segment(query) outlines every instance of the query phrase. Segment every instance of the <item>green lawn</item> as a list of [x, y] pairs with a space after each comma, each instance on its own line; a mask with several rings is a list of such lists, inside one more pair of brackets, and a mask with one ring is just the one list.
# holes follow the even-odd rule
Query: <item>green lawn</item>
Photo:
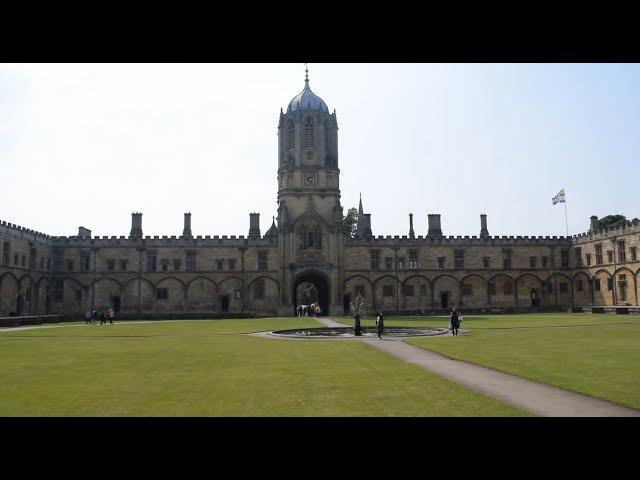
[[361, 342], [344, 340], [296, 340], [261, 338], [242, 334], [249, 332], [319, 325], [311, 318], [170, 321], [151, 323], [119, 323], [104, 326], [66, 325], [38, 327], [19, 331], [0, 331], [0, 416], [492, 416], [525, 415], [523, 412], [386, 355]]
[[[564, 313], [547, 314], [499, 315], [491, 316], [466, 316], [462, 328], [472, 330], [469, 334], [456, 337], [425, 337], [409, 339], [409, 343], [441, 353], [450, 357], [468, 361], [520, 376], [640, 409], [640, 317], [631, 315], [563, 314]], [[418, 325], [447, 327], [448, 317], [389, 317], [385, 319], [385, 325]], [[373, 316], [362, 322], [366, 325], [374, 325]], [[337, 317], [336, 320], [352, 323], [349, 319]]]

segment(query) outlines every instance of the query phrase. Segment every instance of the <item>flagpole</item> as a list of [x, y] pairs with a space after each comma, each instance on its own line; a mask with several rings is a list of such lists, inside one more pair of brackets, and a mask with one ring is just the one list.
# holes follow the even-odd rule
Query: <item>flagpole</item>
[[565, 190], [564, 203], [565, 211], [565, 215], [566, 233], [567, 237], [569, 237], [568, 224], [567, 210], [566, 201], [566, 192]]

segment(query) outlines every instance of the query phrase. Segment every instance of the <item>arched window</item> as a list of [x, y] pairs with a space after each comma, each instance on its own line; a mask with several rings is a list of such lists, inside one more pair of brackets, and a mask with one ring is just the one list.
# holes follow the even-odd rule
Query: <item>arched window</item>
[[287, 139], [287, 145], [288, 149], [293, 149], [295, 145], [295, 128], [294, 124], [290, 119], [287, 123], [287, 130], [288, 134]]
[[314, 144], [314, 122], [312, 117], [306, 117], [304, 124], [304, 147], [306, 148], [313, 149], [315, 145]]
[[308, 222], [301, 226], [298, 230], [299, 250], [322, 250], [322, 233], [320, 227], [316, 224], [312, 222]]
[[324, 149], [325, 151], [329, 151], [331, 147], [331, 134], [332, 134], [330, 121], [327, 120], [324, 125]]

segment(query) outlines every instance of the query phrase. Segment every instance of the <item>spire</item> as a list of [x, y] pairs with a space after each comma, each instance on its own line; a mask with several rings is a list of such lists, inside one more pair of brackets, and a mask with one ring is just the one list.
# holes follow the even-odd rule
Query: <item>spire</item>
[[265, 234], [265, 238], [269, 239], [270, 243], [273, 243], [274, 239], [278, 236], [278, 229], [275, 224], [275, 217], [272, 217], [272, 224], [268, 231]]
[[366, 219], [363, 210], [361, 195], [360, 193], [359, 207], [356, 226], [356, 235], [359, 237], [363, 237], [365, 233], [366, 227]]
[[308, 70], [307, 63], [305, 63], [305, 81], [308, 86], [309, 79], [308, 74]]

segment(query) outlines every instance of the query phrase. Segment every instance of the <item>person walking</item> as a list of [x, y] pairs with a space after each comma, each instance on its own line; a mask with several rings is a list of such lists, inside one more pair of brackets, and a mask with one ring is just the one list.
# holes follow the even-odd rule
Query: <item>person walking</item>
[[108, 311], [108, 313], [110, 324], [113, 324], [114, 314], [114, 312], [112, 308], [111, 307]]
[[91, 324], [92, 315], [90, 310], [86, 310], [84, 318], [85, 318], [85, 324]]
[[94, 324], [97, 320], [97, 312], [94, 308], [91, 312], [91, 324]]
[[451, 326], [452, 335], [457, 336], [459, 327], [460, 326], [459, 315], [458, 311], [456, 306], [454, 306], [450, 314]]
[[377, 333], [380, 340], [383, 333], [384, 325], [383, 311], [381, 309], [378, 313], [377, 320], [376, 318]]
[[319, 303], [317, 303], [315, 307], [315, 310], [316, 318], [320, 319], [319, 318], [321, 313], [321, 309], [319, 305]]
[[104, 309], [101, 309], [99, 313], [100, 326], [101, 325], [106, 324], [105, 313]]

